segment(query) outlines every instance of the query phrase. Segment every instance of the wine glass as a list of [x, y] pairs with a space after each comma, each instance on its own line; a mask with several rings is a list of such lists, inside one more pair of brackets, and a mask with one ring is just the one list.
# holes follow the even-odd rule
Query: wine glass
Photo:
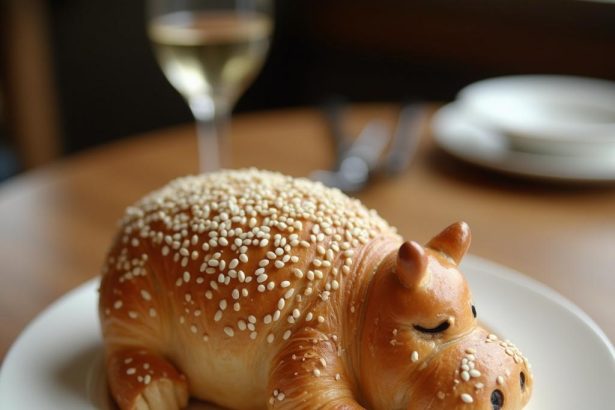
[[239, 97], [254, 78], [262, 66], [269, 47], [272, 25], [272, 0], [148, 0], [148, 33], [154, 47], [155, 54], [165, 76], [187, 102], [197, 122], [200, 172], [210, 172], [229, 165], [229, 143], [224, 136], [231, 110]]

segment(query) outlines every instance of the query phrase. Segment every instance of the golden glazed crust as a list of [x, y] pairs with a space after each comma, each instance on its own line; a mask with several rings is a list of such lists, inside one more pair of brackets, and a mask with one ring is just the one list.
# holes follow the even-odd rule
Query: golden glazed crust
[[232, 409], [470, 409], [521, 409], [530, 399], [533, 383], [527, 359], [511, 344], [479, 328], [470, 291], [458, 265], [470, 244], [470, 230], [465, 223], [452, 224], [424, 246], [403, 240], [374, 212], [338, 191], [310, 181], [252, 169], [222, 172], [178, 179], [128, 209], [105, 264], [100, 292], [99, 311], [106, 351], [110, 390], [121, 409], [156, 410], [179, 409], [186, 405], [189, 395]]

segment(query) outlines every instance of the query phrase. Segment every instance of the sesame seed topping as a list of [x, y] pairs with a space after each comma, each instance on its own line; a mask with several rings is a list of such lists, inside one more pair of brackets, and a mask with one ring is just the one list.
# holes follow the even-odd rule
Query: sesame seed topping
[[234, 332], [233, 328], [226, 326], [224, 329], [225, 334], [229, 336], [229, 337], [233, 337], [234, 336]]
[[419, 353], [417, 351], [413, 351], [411, 354], [411, 362], [415, 363], [416, 362], [419, 360]]
[[[180, 292], [189, 305], [200, 306], [201, 299], [215, 300], [218, 306], [206, 303], [204, 307], [183, 312], [188, 318], [215, 312], [213, 320], [220, 321], [225, 310], [232, 304], [235, 311], [242, 310], [247, 315], [258, 310], [252, 298], [241, 307], [238, 301], [249, 294], [245, 286], [253, 281], [259, 293], [281, 289], [272, 321], [278, 320], [283, 310], [286, 318], [298, 319], [307, 296], [314, 294], [319, 297], [316, 303], [328, 303], [340, 286], [339, 277], [332, 279], [338, 272], [349, 273], [353, 257], [361, 252], [359, 247], [375, 235], [397, 237], [394, 231], [374, 212], [338, 191], [304, 179], [295, 179], [274, 173], [250, 169], [227, 171], [177, 179], [161, 189], [147, 196], [128, 209], [122, 221], [124, 245], [147, 239], [147, 247], [133, 251], [140, 255], [152, 244], [168, 261], [186, 267], [172, 281], [180, 288], [192, 280], [210, 289], [195, 290], [188, 300], [186, 292]], [[312, 261], [313, 267], [304, 271], [288, 264], [300, 262], [300, 255], [291, 254], [296, 247], [313, 248], [317, 256]], [[123, 269], [124, 259], [118, 268], [134, 275], [146, 275], [144, 265], [132, 266], [128, 258], [128, 267]], [[151, 301], [151, 295], [145, 290], [139, 292], [144, 300]], [[117, 299], [112, 307], [120, 309], [123, 301]], [[314, 314], [304, 311], [306, 320], [313, 320]], [[257, 338], [256, 330], [251, 330], [251, 339]], [[324, 317], [318, 315], [318, 321], [324, 324]], [[254, 264], [261, 271], [254, 275]], [[254, 257], [258, 258], [250, 265], [245, 265]], [[195, 260], [194, 269], [186, 266]], [[274, 268], [289, 270], [277, 272]]]
[[317, 377], [320, 377], [321, 373], [319, 369], [318, 370], [317, 368], [313, 370], [313, 375]]
[[474, 401], [473, 397], [469, 394], [465, 393], [462, 393], [460, 397], [461, 397], [461, 400], [465, 403], [473, 403]]

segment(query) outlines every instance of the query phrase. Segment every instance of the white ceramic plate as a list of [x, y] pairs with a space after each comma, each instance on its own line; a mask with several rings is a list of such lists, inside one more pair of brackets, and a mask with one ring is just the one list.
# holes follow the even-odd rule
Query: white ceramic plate
[[509, 139], [496, 130], [477, 123], [460, 109], [458, 103], [451, 103], [438, 110], [434, 116], [431, 125], [434, 137], [439, 146], [452, 155], [471, 163], [502, 172], [536, 178], [545, 179], [582, 182], [600, 182], [615, 181], [615, 151], [610, 155], [558, 155], [519, 151], [514, 149], [510, 145]]
[[[615, 351], [606, 337], [592, 320], [573, 304], [543, 285], [520, 274], [473, 256], [466, 256], [463, 266], [471, 286], [480, 319], [494, 331], [514, 341], [532, 363], [535, 380], [535, 392], [527, 408], [544, 410], [589, 409], [613, 408], [613, 389], [615, 385]], [[106, 392], [102, 362], [102, 348], [96, 310], [97, 298], [96, 281], [90, 281], [61, 298], [35, 319], [17, 340], [7, 356], [0, 374], [0, 410], [29, 410], [52, 409], [73, 410], [113, 408]], [[190, 409], [212, 408], [206, 405], [194, 403]]]
[[465, 113], [482, 123], [500, 130], [511, 139], [514, 144], [529, 150], [537, 150], [545, 152], [599, 152], [605, 149], [615, 149], [615, 82], [580, 77], [547, 75], [525, 75], [494, 78], [477, 82], [466, 87], [459, 92], [458, 100]]

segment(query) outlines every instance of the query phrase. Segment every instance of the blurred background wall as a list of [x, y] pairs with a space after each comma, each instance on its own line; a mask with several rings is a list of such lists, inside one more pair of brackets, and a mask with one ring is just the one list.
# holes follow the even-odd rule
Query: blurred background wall
[[[336, 95], [354, 101], [449, 100], [464, 85], [486, 77], [522, 73], [554, 73], [593, 76], [615, 80], [615, 3], [565, 0], [505, 1], [479, 0], [327, 0], [277, 0], [276, 5], [276, 29], [268, 61], [257, 80], [239, 102], [235, 112], [318, 104]], [[137, 133], [190, 121], [191, 116], [183, 100], [166, 81], [154, 59], [145, 32], [144, 4], [142, 0], [4, 0], [0, 6], [0, 179], [71, 153]]]

